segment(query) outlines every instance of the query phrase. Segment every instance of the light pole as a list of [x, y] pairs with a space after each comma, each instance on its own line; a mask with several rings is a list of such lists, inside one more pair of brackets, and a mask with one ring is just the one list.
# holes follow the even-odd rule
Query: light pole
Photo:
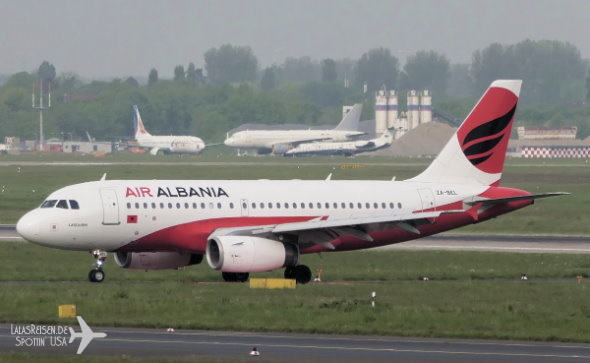
[[39, 109], [39, 151], [44, 151], [44, 143], [43, 122], [43, 110], [51, 108], [51, 95], [50, 91], [51, 91], [50, 87], [51, 83], [49, 83], [48, 91], [48, 101], [47, 106], [44, 106], [43, 97], [43, 80], [40, 80], [39, 93], [40, 91], [39, 99], [39, 103], [37, 106], [35, 103], [35, 86], [33, 82], [32, 101], [32, 109]]

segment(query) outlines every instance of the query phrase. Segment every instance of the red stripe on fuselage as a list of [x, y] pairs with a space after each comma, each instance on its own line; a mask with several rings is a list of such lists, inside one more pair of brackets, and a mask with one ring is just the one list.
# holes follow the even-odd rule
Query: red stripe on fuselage
[[120, 248], [121, 251], [186, 251], [196, 253], [204, 253], [206, 246], [208, 237], [216, 230], [222, 228], [233, 228], [268, 225], [307, 221], [318, 217], [316, 216], [295, 216], [291, 217], [238, 217], [200, 220], [170, 227], [154, 232], [128, 244]]

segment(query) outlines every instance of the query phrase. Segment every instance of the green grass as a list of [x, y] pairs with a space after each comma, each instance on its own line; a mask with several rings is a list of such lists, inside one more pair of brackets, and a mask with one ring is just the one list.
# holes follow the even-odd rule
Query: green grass
[[[572, 341], [590, 342], [590, 282], [577, 283], [574, 276], [590, 272], [590, 257], [582, 255], [492, 253], [488, 252], [408, 251], [365, 251], [303, 256], [303, 262], [314, 270], [322, 268], [324, 283], [299, 286], [294, 290], [268, 290], [250, 289], [247, 284], [222, 283], [219, 274], [205, 265], [193, 266], [177, 271], [134, 271], [117, 268], [111, 259], [106, 266], [107, 280], [101, 284], [91, 284], [85, 280], [92, 258], [86, 253], [54, 250], [23, 243], [3, 243], [0, 270], [0, 322], [15, 323], [76, 324], [73, 320], [57, 318], [57, 305], [76, 304], [80, 315], [92, 326], [140, 326], [144, 327], [258, 331], [277, 331], [338, 334], [374, 334], [378, 335]], [[253, 277], [280, 277], [282, 271], [254, 274]], [[370, 308], [370, 293], [377, 291], [377, 309]], [[526, 283], [519, 280], [521, 273], [527, 273], [530, 279]], [[420, 281], [419, 276], [428, 276], [431, 281]]]

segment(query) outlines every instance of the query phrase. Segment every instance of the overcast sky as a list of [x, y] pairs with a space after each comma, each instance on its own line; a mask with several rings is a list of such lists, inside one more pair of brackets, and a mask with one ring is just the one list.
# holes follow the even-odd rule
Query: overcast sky
[[251, 46], [262, 67], [281, 62], [288, 57], [310, 56], [314, 59], [358, 59], [364, 52], [380, 46], [388, 48], [401, 60], [419, 50], [433, 50], [445, 54], [453, 63], [470, 62], [473, 51], [483, 48], [494, 42], [513, 44], [528, 38], [533, 40], [550, 39], [570, 42], [577, 46], [584, 58], [590, 59], [590, 1], [583, 0], [285, 0], [41, 0], [0, 0], [0, 74], [11, 74], [21, 71], [36, 71], [43, 60], [51, 61], [58, 73], [74, 72], [84, 77], [125, 77], [130, 75], [147, 77], [150, 68], [156, 68], [162, 78], [172, 77], [174, 66], [194, 62], [198, 68], [204, 65], [203, 55], [208, 49], [226, 44]]

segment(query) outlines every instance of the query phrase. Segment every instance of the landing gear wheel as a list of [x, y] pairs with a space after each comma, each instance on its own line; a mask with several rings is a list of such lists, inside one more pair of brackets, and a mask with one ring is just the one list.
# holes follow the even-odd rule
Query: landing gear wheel
[[292, 267], [288, 267], [285, 269], [284, 276], [287, 279], [295, 279], [298, 284], [305, 284], [311, 281], [312, 277], [311, 269], [305, 265], [299, 265]]
[[284, 278], [287, 279], [295, 279], [295, 269], [293, 266], [289, 266], [285, 268], [284, 274]]
[[229, 282], [244, 282], [248, 281], [249, 277], [249, 273], [245, 272], [245, 273], [222, 272], [222, 276], [224, 281]]
[[90, 271], [88, 276], [90, 281], [93, 282], [99, 283], [102, 282], [105, 278], [105, 272], [100, 269], [94, 269]]

